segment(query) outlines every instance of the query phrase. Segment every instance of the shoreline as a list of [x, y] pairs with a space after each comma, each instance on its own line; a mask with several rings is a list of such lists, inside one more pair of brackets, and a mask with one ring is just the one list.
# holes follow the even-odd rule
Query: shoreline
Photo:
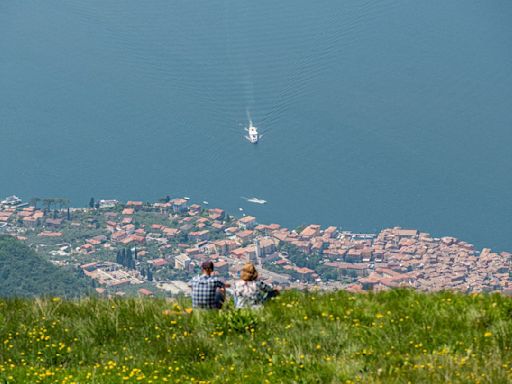
[[376, 233], [356, 233], [332, 226], [324, 227], [317, 224], [303, 225], [293, 229], [285, 228], [278, 224], [262, 224], [253, 216], [245, 215], [238, 217], [210, 205], [203, 206], [188, 199], [167, 197], [156, 202], [105, 200], [91, 200], [88, 207], [71, 207], [67, 199], [45, 199], [27, 204], [15, 196], [11, 196], [0, 203], [0, 232], [10, 234], [42, 251], [48, 259], [58, 265], [74, 265], [99, 285], [97, 292], [108, 294], [125, 294], [134, 291], [142, 295], [187, 293], [187, 289], [180, 282], [191, 278], [203, 260], [213, 259], [220, 275], [228, 279], [236, 278], [242, 265], [249, 260], [258, 265], [264, 279], [281, 286], [298, 288], [345, 289], [356, 291], [383, 290], [400, 287], [408, 287], [423, 291], [454, 290], [466, 292], [497, 291], [512, 291], [511, 266], [512, 252], [494, 252], [489, 248], [478, 249], [472, 244], [450, 236], [436, 237], [416, 229], [385, 228]]

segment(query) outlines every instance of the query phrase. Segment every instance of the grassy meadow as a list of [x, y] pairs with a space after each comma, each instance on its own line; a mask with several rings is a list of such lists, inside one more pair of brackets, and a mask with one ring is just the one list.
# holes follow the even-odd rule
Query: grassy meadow
[[498, 295], [465, 295], [452, 293], [422, 294], [406, 290], [396, 290], [374, 294], [286, 292], [261, 309], [236, 311], [230, 305], [222, 311], [191, 311], [189, 300], [173, 301], [161, 299], [106, 299], [92, 298], [66, 301], [58, 298], [38, 299], [0, 299], [0, 383], [313, 383], [512, 383], [512, 299]]

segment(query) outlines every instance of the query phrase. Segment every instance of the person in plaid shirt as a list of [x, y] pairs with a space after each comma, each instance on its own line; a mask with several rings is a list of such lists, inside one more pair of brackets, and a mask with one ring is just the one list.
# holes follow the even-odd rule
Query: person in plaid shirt
[[229, 286], [217, 277], [212, 275], [214, 269], [214, 265], [212, 261], [206, 261], [201, 264], [202, 274], [195, 277], [189, 282], [189, 285], [192, 289], [192, 305], [194, 308], [213, 309], [220, 309], [224, 303], [225, 297], [225, 288]]

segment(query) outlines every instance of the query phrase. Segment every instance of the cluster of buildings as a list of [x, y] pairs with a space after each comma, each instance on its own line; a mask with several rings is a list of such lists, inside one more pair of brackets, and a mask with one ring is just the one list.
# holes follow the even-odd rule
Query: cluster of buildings
[[[494, 291], [512, 291], [510, 267], [512, 254], [508, 252], [495, 253], [488, 249], [478, 250], [472, 245], [452, 237], [436, 238], [413, 229], [392, 228], [383, 230], [378, 234], [358, 234], [341, 230], [332, 226], [325, 228], [312, 224], [301, 229], [291, 230], [276, 224], [259, 224], [254, 216], [232, 217], [219, 208], [206, 209], [183, 198], [169, 199], [163, 202], [151, 203], [132, 201], [122, 204], [116, 200], [100, 200], [95, 208], [74, 209], [65, 215], [63, 210], [51, 212], [21, 203], [18, 199], [4, 200], [0, 206], [0, 230], [16, 236], [21, 240], [38, 239], [46, 244], [52, 241], [59, 246], [70, 229], [85, 229], [95, 235], [74, 240], [67, 253], [60, 250], [58, 255], [79, 256], [81, 270], [100, 286], [99, 290], [152, 282], [152, 289], [174, 293], [188, 291], [186, 284], [178, 279], [159, 278], [159, 271], [169, 271], [183, 280], [195, 273], [202, 262], [209, 259], [214, 261], [217, 273], [228, 279], [236, 279], [243, 264], [250, 261], [258, 265], [261, 278], [281, 286], [302, 287], [317, 286], [324, 289], [344, 288], [356, 291], [389, 289], [399, 287], [409, 287], [423, 291], [452, 290], [467, 292]], [[148, 295], [153, 293], [151, 289], [140, 288], [141, 294]], [[128, 254], [119, 255], [120, 249], [129, 250]], [[110, 260], [105, 261], [105, 255], [111, 255]]]
[[94, 280], [99, 284], [108, 287], [117, 287], [132, 284], [136, 285], [145, 283], [144, 280], [139, 271], [133, 270], [128, 270], [120, 268], [118, 264], [110, 262], [91, 262], [80, 266], [84, 274]]

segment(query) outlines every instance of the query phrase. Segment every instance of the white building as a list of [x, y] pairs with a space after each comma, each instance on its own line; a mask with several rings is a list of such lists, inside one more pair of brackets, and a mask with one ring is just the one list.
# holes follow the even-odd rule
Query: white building
[[98, 204], [100, 209], [108, 209], [115, 208], [119, 203], [119, 201], [117, 200], [99, 200]]
[[181, 254], [175, 257], [175, 268], [178, 269], [184, 270], [188, 270], [191, 260], [186, 254]]

